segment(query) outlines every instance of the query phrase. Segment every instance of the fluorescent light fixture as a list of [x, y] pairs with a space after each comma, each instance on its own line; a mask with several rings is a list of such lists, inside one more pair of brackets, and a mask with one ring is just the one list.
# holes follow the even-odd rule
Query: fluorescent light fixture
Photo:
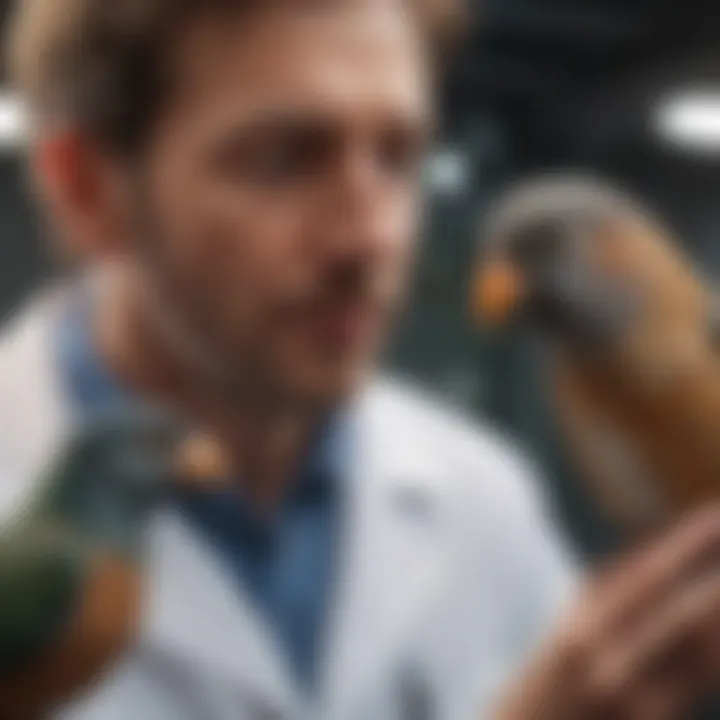
[[711, 89], [683, 91], [669, 97], [662, 101], [657, 107], [656, 119], [657, 129], [662, 137], [674, 145], [684, 149], [720, 154], [720, 87]]
[[0, 91], [0, 150], [16, 149], [24, 144], [27, 139], [27, 126], [26, 117], [23, 106], [18, 97], [8, 92], [4, 92]]

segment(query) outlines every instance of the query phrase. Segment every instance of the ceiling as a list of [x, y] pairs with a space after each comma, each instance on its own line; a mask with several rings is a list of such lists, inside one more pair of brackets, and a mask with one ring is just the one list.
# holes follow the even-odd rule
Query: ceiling
[[720, 46], [720, 4], [713, 0], [482, 0], [468, 45], [455, 60], [447, 87], [447, 106], [455, 128], [482, 116], [496, 119], [505, 132], [522, 145], [522, 152], [541, 161], [548, 156], [572, 156], [591, 146], [599, 153], [607, 143], [637, 143], [648, 101], [677, 84], [703, 77], [714, 78]]

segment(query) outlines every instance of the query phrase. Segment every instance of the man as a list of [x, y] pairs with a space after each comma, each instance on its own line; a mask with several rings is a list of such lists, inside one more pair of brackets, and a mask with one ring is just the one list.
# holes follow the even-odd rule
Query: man
[[[84, 698], [73, 700], [60, 716], [77, 720], [223, 720], [231, 718], [468, 719], [487, 713], [500, 685], [552, 626], [573, 574], [522, 463], [496, 438], [397, 384], [374, 377], [374, 365], [410, 273], [419, 213], [419, 171], [432, 123], [430, 45], [437, 23], [420, 1], [311, 2], [28, 0], [20, 5], [12, 46], [16, 76], [31, 110], [35, 131], [31, 160], [42, 199], [65, 250], [83, 268], [83, 278], [57, 297], [38, 300], [7, 332], [0, 355], [0, 454], [5, 518], [31, 490], [39, 468], [77, 420], [125, 403], [160, 402], [232, 448], [233, 480], [230, 491], [191, 493], [159, 519], [153, 531], [144, 627], [136, 645]], [[636, 686], [574, 684], [578, 671], [595, 668], [604, 645], [574, 627], [549, 646], [499, 711], [506, 718], [585, 718], [600, 700], [628, 709], [639, 696]], [[717, 545], [716, 515], [654, 552], [662, 559], [684, 547], [683, 567]], [[643, 560], [645, 588], [671, 587], [679, 568]], [[582, 628], [595, 629], [599, 610], [625, 609], [628, 599], [606, 605], [596, 591], [582, 606]], [[607, 581], [617, 596], [628, 582]]]

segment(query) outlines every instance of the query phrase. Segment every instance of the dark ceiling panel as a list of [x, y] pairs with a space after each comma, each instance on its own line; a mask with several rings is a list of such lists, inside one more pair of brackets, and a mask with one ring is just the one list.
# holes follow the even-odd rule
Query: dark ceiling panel
[[720, 43], [720, 3], [711, 0], [509, 0], [483, 0], [472, 35], [448, 80], [447, 101], [456, 123], [462, 125], [457, 113], [471, 117], [489, 113], [520, 143], [525, 143], [524, 152], [563, 154], [563, 143], [574, 150], [581, 143], [580, 130], [591, 127], [595, 143], [604, 123], [595, 120], [599, 109], [606, 117], [608, 127], [617, 128], [620, 123], [607, 114], [631, 109], [636, 113], [650, 81], [655, 89], [699, 73], [697, 55], [704, 55], [707, 66], [717, 66]]

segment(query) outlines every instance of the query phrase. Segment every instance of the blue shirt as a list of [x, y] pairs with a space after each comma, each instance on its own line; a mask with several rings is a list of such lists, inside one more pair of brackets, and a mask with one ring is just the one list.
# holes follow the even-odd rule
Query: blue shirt
[[[336, 422], [317, 442], [291, 485], [291, 492], [272, 522], [263, 521], [252, 510], [239, 489], [187, 491], [178, 499], [180, 510], [209, 541], [237, 582], [239, 591], [248, 592], [279, 642], [298, 681], [308, 690], [312, 685], [329, 602], [333, 586], [335, 553], [338, 543], [342, 510], [342, 476], [347, 460], [350, 435], [345, 423]], [[56, 343], [60, 367], [76, 409], [85, 420], [98, 412], [104, 414], [132, 401], [129, 393], [121, 387], [93, 347], [85, 303], [72, 304], [59, 327]]]

